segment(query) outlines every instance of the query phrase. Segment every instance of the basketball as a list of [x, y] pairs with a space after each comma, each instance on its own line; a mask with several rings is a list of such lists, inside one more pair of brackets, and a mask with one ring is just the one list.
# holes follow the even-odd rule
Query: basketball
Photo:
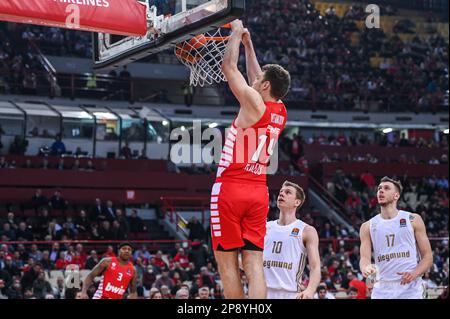
[[201, 57], [196, 54], [196, 55], [191, 54], [193, 47], [186, 43], [181, 43], [176, 45], [176, 48], [175, 53], [178, 58], [184, 61], [186, 61], [192, 63], [197, 63], [200, 58]]
[[203, 47], [207, 42], [207, 41], [206, 37], [202, 34], [199, 35], [194, 37], [188, 42], [188, 44], [193, 47], [191, 48], [198, 49], [199, 49]]

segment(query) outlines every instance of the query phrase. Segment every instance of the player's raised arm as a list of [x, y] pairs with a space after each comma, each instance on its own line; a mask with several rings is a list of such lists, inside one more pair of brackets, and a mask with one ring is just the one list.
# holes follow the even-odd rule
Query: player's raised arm
[[130, 283], [130, 293], [128, 297], [128, 299], [137, 299], [137, 273], [135, 269], [133, 278]]
[[304, 239], [305, 247], [307, 251], [308, 260], [310, 271], [310, 277], [308, 285], [306, 290], [302, 292], [298, 295], [298, 299], [312, 299], [320, 283], [321, 277], [321, 265], [319, 251], [319, 238], [316, 229], [312, 227], [307, 227], [304, 231]]
[[224, 59], [222, 65], [222, 70], [227, 80], [231, 90], [241, 105], [242, 108], [257, 112], [260, 116], [264, 111], [264, 102], [260, 94], [256, 90], [249, 86], [244, 77], [241, 73], [238, 68], [239, 51], [243, 35], [246, 32], [240, 20], [236, 20], [231, 23], [232, 27], [232, 33], [230, 36], [224, 56]]
[[372, 265], [371, 261], [372, 247], [370, 235], [370, 224], [371, 223], [367, 222], [361, 225], [360, 232], [360, 238], [361, 242], [360, 249], [360, 269], [364, 277], [366, 278], [373, 274], [376, 270]]
[[247, 77], [250, 85], [252, 85], [258, 77], [258, 76], [262, 76], [262, 70], [258, 61], [251, 37], [251, 35], [248, 29], [244, 29], [244, 32], [242, 36], [242, 43], [244, 44], [246, 57], [246, 63]]
[[110, 262], [111, 262], [111, 258], [105, 258], [101, 260], [87, 276], [84, 281], [83, 284], [81, 295], [82, 299], [88, 299], [87, 291], [90, 286], [95, 278], [101, 275], [108, 267]]
[[410, 217], [412, 226], [413, 226], [418, 249], [420, 254], [420, 261], [415, 270], [411, 272], [399, 272], [398, 274], [402, 276], [401, 284], [407, 284], [411, 282], [425, 274], [430, 268], [433, 264], [433, 256], [431, 246], [426, 232], [426, 228], [423, 220], [420, 215], [416, 214], [411, 214]]

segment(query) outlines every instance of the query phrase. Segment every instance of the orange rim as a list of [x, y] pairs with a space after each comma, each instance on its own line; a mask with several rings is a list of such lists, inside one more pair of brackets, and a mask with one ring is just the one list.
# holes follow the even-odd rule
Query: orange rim
[[206, 41], [211, 42], [216, 42], [227, 41], [229, 38], [229, 36], [225, 36], [227, 37], [205, 37]]

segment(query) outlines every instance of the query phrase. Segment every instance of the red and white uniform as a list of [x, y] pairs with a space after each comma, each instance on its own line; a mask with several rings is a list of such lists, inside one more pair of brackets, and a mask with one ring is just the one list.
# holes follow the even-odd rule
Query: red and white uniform
[[266, 221], [269, 205], [269, 196], [266, 175], [270, 157], [274, 152], [279, 137], [284, 129], [287, 119], [286, 108], [282, 102], [265, 102], [266, 108], [264, 113], [260, 120], [250, 128], [244, 129], [237, 128], [234, 121], [231, 127], [227, 132], [225, 143], [218, 169], [216, 181], [213, 187], [211, 197], [211, 227], [213, 246], [214, 250], [217, 250], [219, 243], [224, 250], [239, 248], [245, 245], [244, 238], [263, 250], [266, 227]]
[[123, 266], [116, 257], [112, 257], [109, 265], [103, 274], [101, 281], [93, 299], [123, 299], [123, 296], [125, 293], [129, 284], [133, 278], [135, 273], [135, 268], [131, 262]]

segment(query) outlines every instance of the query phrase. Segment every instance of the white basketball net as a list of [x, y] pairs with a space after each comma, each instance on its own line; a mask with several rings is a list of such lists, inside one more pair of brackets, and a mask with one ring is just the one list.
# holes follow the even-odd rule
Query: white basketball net
[[226, 82], [227, 81], [221, 69], [226, 46], [229, 38], [223, 36], [220, 27], [217, 31], [197, 36], [187, 41], [177, 44], [174, 51], [179, 61], [190, 69], [190, 85], [195, 86], [199, 86], [210, 85], [214, 83]]

